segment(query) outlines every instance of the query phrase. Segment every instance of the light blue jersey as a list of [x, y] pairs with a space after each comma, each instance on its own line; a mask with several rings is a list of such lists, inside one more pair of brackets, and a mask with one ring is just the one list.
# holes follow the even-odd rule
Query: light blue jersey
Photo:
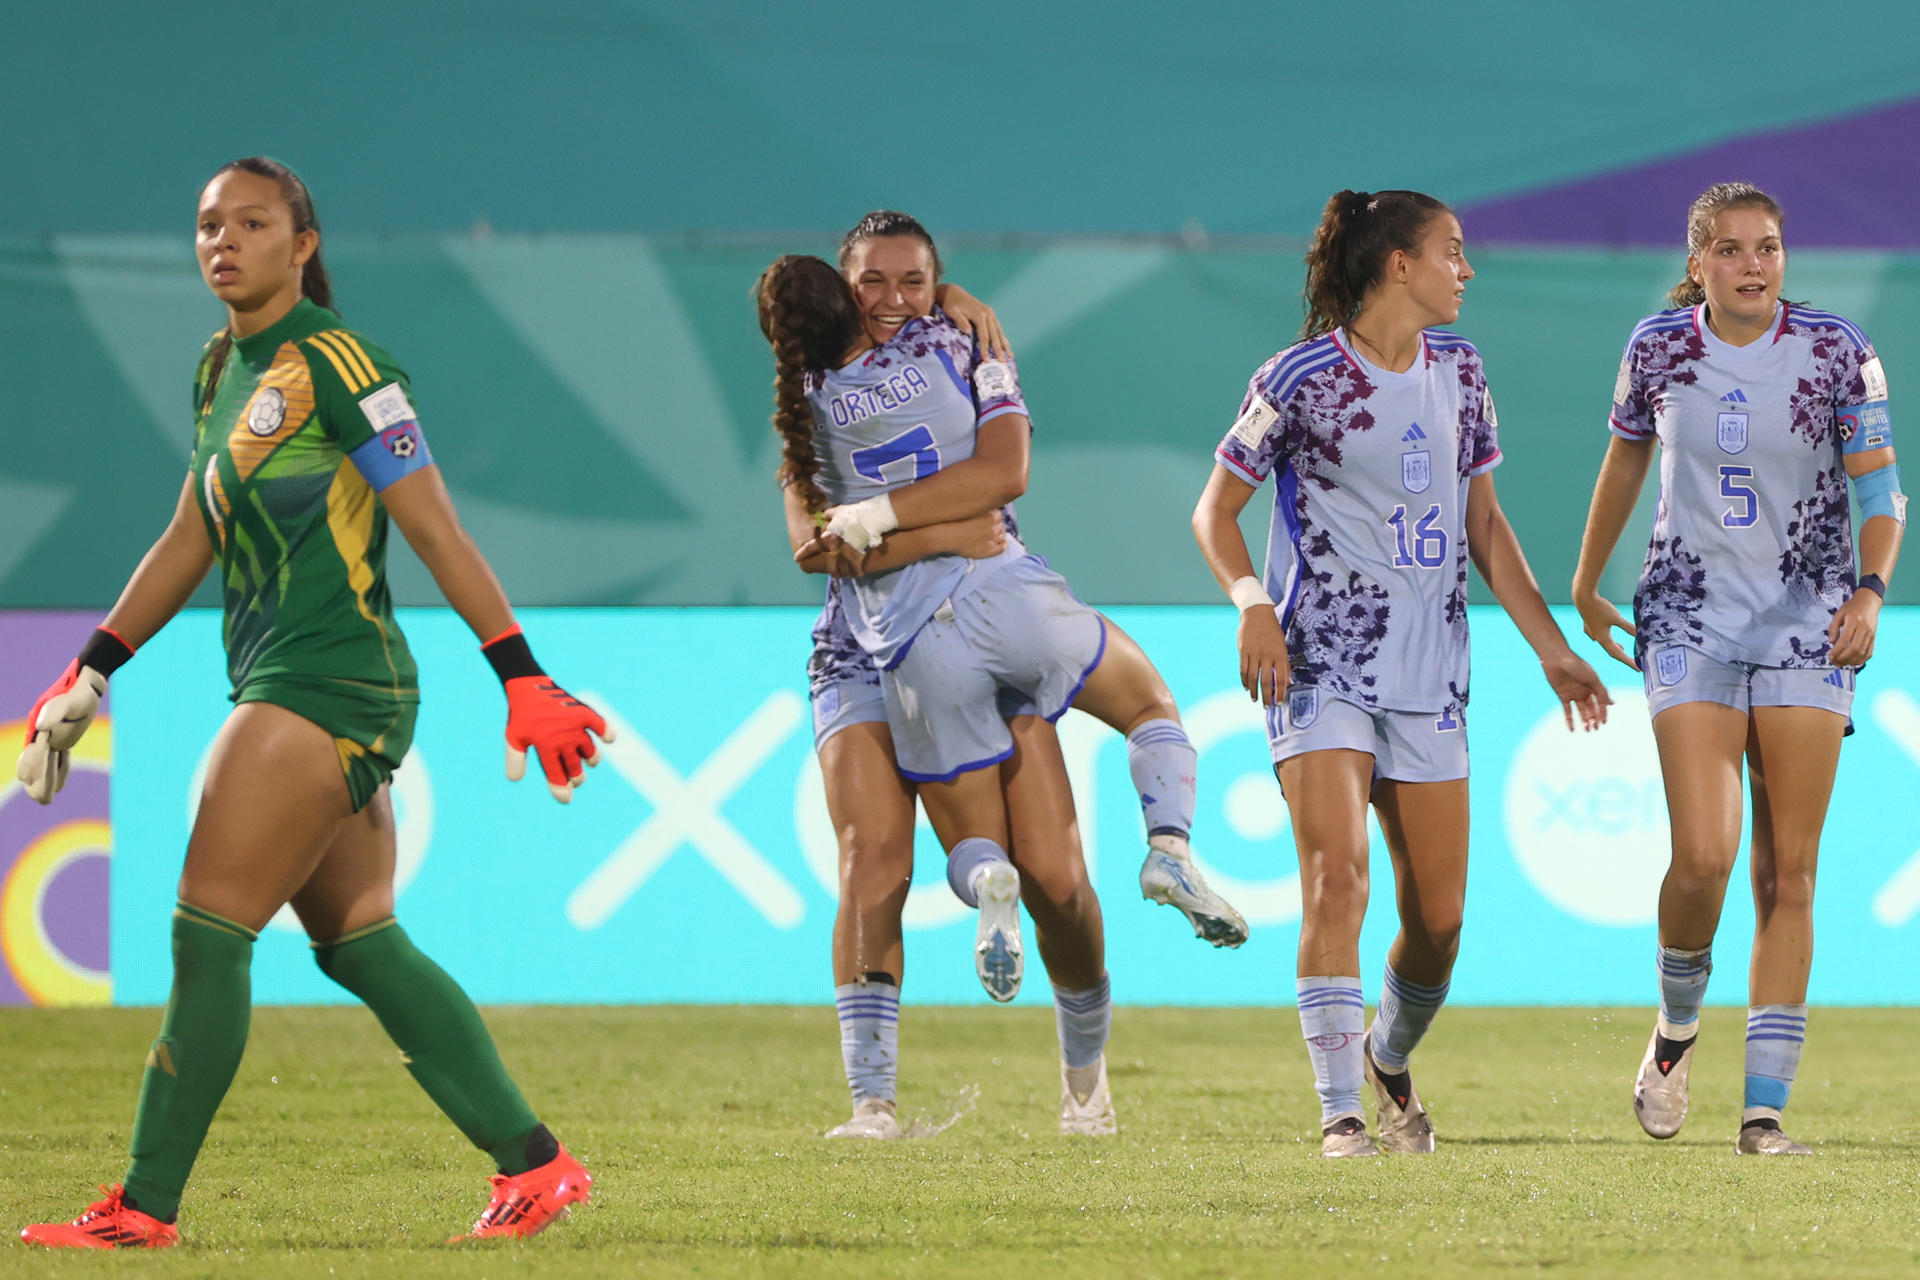
[[1609, 429], [1630, 441], [1658, 440], [1661, 446], [1660, 501], [1636, 598], [1637, 651], [1642, 660], [1669, 645], [1697, 649], [1717, 662], [1809, 669], [1830, 665], [1827, 625], [1855, 587], [1853, 536], [1842, 454], [1885, 447], [1891, 442], [1886, 380], [1872, 345], [1857, 326], [1835, 314], [1782, 303], [1770, 333], [1741, 348], [1715, 337], [1700, 306], [1657, 313], [1636, 326], [1620, 366]]
[[[1011, 363], [988, 367], [975, 384], [983, 364], [972, 340], [938, 311], [908, 323], [892, 340], [839, 369], [808, 376], [807, 390], [813, 411], [819, 485], [833, 505], [845, 505], [887, 493], [933, 475], [947, 465], [973, 456], [978, 426], [997, 417], [1027, 413]], [[1000, 567], [1025, 557], [1026, 549], [1010, 534], [1005, 551], [992, 559], [977, 561], [953, 554], [936, 555], [894, 570], [851, 580], [857, 608], [850, 610], [849, 625], [855, 638], [884, 670], [896, 666], [906, 647], [945, 601], [965, 596]]]

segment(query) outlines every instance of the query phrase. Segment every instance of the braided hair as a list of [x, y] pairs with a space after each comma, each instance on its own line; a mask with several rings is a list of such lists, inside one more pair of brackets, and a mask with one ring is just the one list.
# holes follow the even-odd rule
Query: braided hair
[[805, 387], [806, 373], [838, 367], [863, 332], [852, 291], [835, 268], [820, 258], [806, 255], [787, 255], [776, 260], [761, 275], [753, 288], [761, 330], [773, 348], [775, 363], [773, 428], [782, 441], [781, 479], [795, 487], [809, 515], [817, 517], [826, 510], [826, 497], [817, 484], [818, 460], [813, 438], [813, 418]]

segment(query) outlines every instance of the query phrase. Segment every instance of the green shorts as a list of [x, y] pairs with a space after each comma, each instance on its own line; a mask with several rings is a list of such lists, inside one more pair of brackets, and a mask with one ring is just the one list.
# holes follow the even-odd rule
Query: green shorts
[[232, 694], [234, 703], [264, 702], [282, 707], [318, 725], [333, 737], [354, 812], [360, 812], [399, 766], [411, 744], [418, 710], [418, 691], [402, 691], [399, 695], [371, 686], [342, 681], [296, 681], [281, 677], [250, 682]]

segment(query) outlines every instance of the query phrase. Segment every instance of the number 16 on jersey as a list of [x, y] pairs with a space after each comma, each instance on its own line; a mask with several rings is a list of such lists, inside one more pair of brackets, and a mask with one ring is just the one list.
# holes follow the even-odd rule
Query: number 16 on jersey
[[1409, 527], [1410, 518], [1405, 504], [1398, 504], [1385, 520], [1395, 531], [1396, 549], [1392, 564], [1396, 567], [1438, 568], [1446, 562], [1448, 546], [1448, 533], [1440, 525], [1442, 514], [1440, 505], [1434, 504]]

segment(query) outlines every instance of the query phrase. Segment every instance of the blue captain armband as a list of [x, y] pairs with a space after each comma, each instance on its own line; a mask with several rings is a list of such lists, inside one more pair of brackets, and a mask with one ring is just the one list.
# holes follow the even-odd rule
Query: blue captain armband
[[1891, 464], [1853, 478], [1854, 491], [1865, 517], [1882, 515], [1891, 517], [1904, 528], [1906, 524], [1907, 497], [1901, 490], [1897, 465]]
[[1856, 454], [1892, 445], [1888, 400], [1882, 399], [1840, 409], [1836, 415], [1843, 454]]
[[382, 429], [347, 455], [372, 489], [378, 493], [408, 475], [433, 463], [432, 455], [417, 421], [409, 419]]

